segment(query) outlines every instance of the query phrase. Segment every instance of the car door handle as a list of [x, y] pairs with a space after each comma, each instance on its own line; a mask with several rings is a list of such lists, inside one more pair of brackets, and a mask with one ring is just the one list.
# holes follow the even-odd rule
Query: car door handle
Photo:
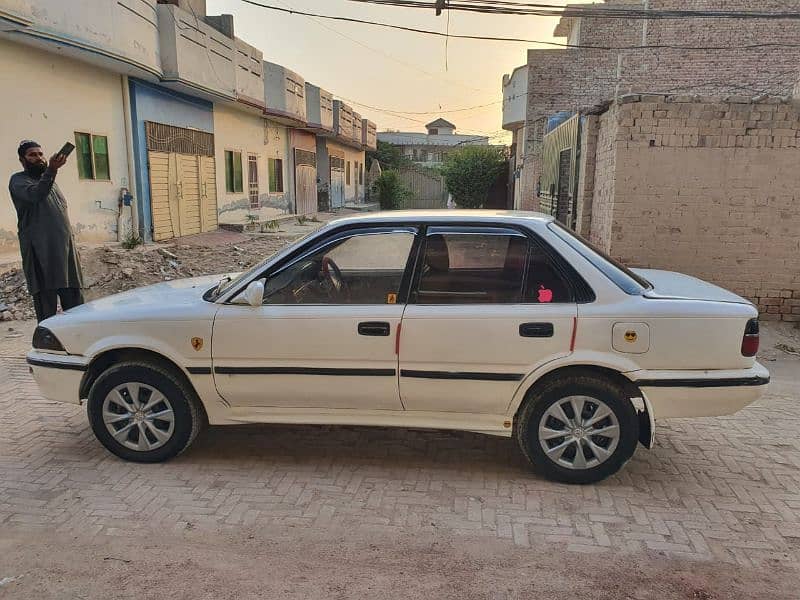
[[390, 324], [387, 322], [362, 322], [358, 324], [358, 331], [359, 335], [370, 336], [380, 336], [385, 337], [390, 335]]
[[553, 337], [554, 333], [554, 328], [552, 323], [524, 323], [519, 326], [519, 335], [523, 337], [534, 338], [542, 338]]

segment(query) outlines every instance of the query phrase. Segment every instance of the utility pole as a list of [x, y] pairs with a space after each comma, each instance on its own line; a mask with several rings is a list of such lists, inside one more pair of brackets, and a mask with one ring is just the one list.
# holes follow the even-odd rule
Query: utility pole
[[446, 2], [446, 0], [435, 0], [435, 4], [436, 16], [440, 16], [445, 8]]

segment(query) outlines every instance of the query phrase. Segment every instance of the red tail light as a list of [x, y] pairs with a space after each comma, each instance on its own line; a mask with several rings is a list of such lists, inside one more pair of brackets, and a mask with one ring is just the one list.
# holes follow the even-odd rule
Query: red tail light
[[741, 354], [746, 357], [752, 357], [756, 355], [758, 351], [760, 342], [759, 333], [759, 323], [757, 317], [748, 321], [743, 336], [741, 348]]

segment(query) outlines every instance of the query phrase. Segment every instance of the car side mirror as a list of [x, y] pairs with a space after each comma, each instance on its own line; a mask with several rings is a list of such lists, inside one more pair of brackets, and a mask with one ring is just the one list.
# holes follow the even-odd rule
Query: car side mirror
[[240, 297], [247, 304], [254, 307], [262, 306], [265, 287], [265, 279], [260, 279], [258, 280], [252, 281], [242, 293]]

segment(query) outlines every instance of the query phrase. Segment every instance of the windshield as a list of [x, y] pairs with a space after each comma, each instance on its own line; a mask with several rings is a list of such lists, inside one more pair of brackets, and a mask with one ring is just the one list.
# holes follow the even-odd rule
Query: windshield
[[628, 295], [641, 295], [644, 291], [653, 287], [651, 283], [608, 255], [585, 239], [557, 222], [552, 222], [547, 226], [557, 235], [585, 258]]
[[314, 230], [297, 239], [286, 248], [280, 252], [272, 255], [266, 258], [252, 266], [247, 270], [236, 276], [223, 278], [218, 285], [207, 293], [206, 299], [212, 302], [214, 302], [228, 291], [235, 288], [252, 279], [262, 271], [268, 263], [279, 256], [290, 252], [297, 246], [313, 235], [318, 233], [320, 230]]

